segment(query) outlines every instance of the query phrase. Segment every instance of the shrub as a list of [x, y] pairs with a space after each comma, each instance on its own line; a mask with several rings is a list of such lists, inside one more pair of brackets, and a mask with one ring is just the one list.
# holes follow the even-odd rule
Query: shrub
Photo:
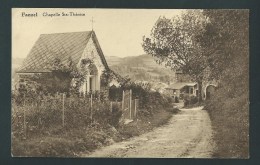
[[[49, 133], [53, 133], [58, 134], [62, 132], [62, 130], [67, 129], [83, 128], [92, 127], [91, 123], [99, 127], [103, 127], [109, 124], [115, 127], [118, 127], [119, 120], [122, 114], [119, 107], [114, 106], [112, 113], [110, 110], [110, 101], [100, 101], [93, 97], [92, 108], [91, 111], [90, 105], [90, 101], [88, 97], [84, 98], [80, 98], [76, 97], [65, 98], [64, 107], [64, 121], [65, 127], [61, 126], [63, 125], [62, 117], [63, 119], [63, 106], [61, 97], [45, 96], [42, 98], [35, 98], [33, 101], [32, 98], [24, 98], [25, 100], [21, 103], [17, 104], [17, 99], [21, 99], [18, 97], [14, 97], [12, 103], [14, 110], [12, 113], [12, 131], [15, 138], [22, 138], [25, 132], [23, 127], [24, 123], [24, 116], [25, 114], [26, 128], [27, 126], [26, 133], [27, 137]], [[92, 113], [92, 119], [90, 118]]]
[[198, 98], [199, 97], [195, 96], [184, 95], [184, 106], [193, 105], [197, 103], [198, 102]]
[[196, 104], [198, 101], [198, 97], [196, 96], [191, 96], [190, 103], [191, 104]]
[[115, 106], [113, 106], [112, 109], [112, 114], [109, 120], [109, 124], [117, 128], [119, 126], [119, 122], [122, 115], [122, 112], [119, 106], [117, 105]]
[[[209, 113], [212, 123], [215, 134], [214, 135], [214, 140], [217, 145], [214, 155], [216, 157], [223, 157], [228, 158], [232, 157], [239, 158], [247, 158], [249, 153], [249, 120], [248, 93], [244, 93], [236, 97], [230, 98], [226, 88], [230, 88], [230, 86], [226, 86], [218, 89], [214, 95], [214, 99], [207, 100], [205, 108]], [[240, 91], [236, 90], [235, 93]]]
[[175, 99], [175, 103], [179, 103], [179, 98], [177, 96], [173, 99]]

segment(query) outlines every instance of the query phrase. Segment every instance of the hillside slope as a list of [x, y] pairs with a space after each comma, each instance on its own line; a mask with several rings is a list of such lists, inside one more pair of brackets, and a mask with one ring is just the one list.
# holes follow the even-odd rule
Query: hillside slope
[[132, 56], [121, 58], [113, 56], [110, 56], [106, 57], [107, 61], [108, 64], [110, 68], [118, 73], [123, 76], [131, 78], [131, 80], [136, 81], [160, 82], [167, 83], [174, 82], [175, 78], [175, 74], [174, 73], [171, 69], [167, 68], [163, 65], [161, 65], [157, 64], [153, 57], [145, 54], [144, 55], [136, 56]]

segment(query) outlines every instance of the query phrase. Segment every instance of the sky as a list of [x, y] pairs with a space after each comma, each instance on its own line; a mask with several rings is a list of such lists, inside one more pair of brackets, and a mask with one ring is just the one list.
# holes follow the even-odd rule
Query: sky
[[[102, 49], [105, 56], [116, 56], [120, 57], [133, 56], [144, 54], [144, 52], [141, 45], [143, 36], [149, 36], [152, 28], [159, 17], [164, 16], [168, 18], [172, 18], [182, 12], [181, 10], [173, 9], [69, 9], [61, 8], [57, 9], [39, 8], [14, 8], [12, 11], [12, 58], [25, 58], [36, 41], [41, 34], [84, 31], [92, 31], [92, 16], [94, 21], [93, 25], [93, 29], [95, 32]], [[62, 16], [62, 12], [65, 13], [73, 12], [86, 16]], [[37, 17], [31, 17], [23, 16], [23, 14], [32, 14], [37, 13]], [[42, 16], [47, 13], [48, 14], [60, 14], [60, 16]]]

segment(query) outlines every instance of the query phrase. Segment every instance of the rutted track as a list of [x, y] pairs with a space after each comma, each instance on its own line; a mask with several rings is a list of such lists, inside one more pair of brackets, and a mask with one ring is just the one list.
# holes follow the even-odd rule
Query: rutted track
[[208, 111], [202, 110], [202, 107], [199, 107], [191, 109], [182, 109], [179, 113], [174, 115], [166, 125], [162, 126], [140, 136], [132, 138], [128, 140], [122, 142], [116, 143], [106, 147], [100, 149], [90, 154], [85, 154], [81, 157], [158, 157], [181, 158], [187, 157], [196, 158], [210, 158], [212, 154], [214, 148], [214, 144], [211, 137], [212, 135], [211, 122], [207, 112]]

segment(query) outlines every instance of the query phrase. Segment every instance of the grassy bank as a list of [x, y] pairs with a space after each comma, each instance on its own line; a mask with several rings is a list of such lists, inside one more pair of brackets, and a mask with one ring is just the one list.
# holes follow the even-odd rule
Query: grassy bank
[[211, 69], [211, 78], [218, 80], [218, 86], [215, 93], [210, 98], [211, 100], [207, 103], [206, 108], [208, 111], [211, 118], [212, 124], [214, 131], [214, 139], [217, 147], [214, 154], [214, 157], [223, 158], [249, 158], [249, 10], [224, 10], [226, 11], [213, 10], [209, 12], [209, 10], [205, 10], [204, 12], [209, 18], [212, 27], [214, 27], [216, 31], [216, 38], [213, 39], [213, 43], [216, 41], [213, 47], [217, 46], [222, 49], [220, 55], [218, 53], [211, 58], [214, 62], [210, 65]]
[[220, 158], [248, 158], [249, 156], [249, 105], [247, 101], [247, 95], [241, 95], [240, 97], [234, 98], [226, 98], [226, 100], [222, 102], [222, 98], [216, 99], [208, 102], [205, 108], [208, 110], [212, 123], [214, 135], [213, 138], [216, 144], [216, 149], [215, 149], [213, 157]]
[[131, 137], [140, 135], [144, 133], [152, 130], [153, 128], [158, 127], [162, 125], [167, 123], [174, 113], [178, 113], [178, 110], [173, 111], [169, 108], [167, 109], [162, 109], [155, 111], [153, 115], [149, 116], [141, 116], [135, 121], [123, 126], [119, 128], [119, 131], [122, 136], [123, 139], [129, 138]]

